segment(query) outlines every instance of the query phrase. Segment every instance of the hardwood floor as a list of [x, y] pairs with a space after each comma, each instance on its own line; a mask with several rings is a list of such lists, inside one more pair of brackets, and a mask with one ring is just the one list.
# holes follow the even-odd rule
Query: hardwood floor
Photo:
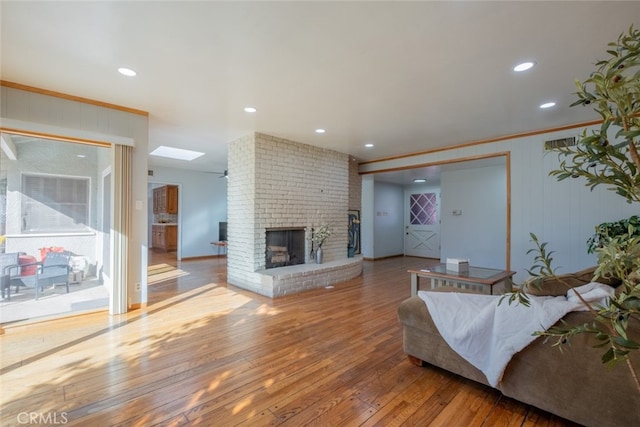
[[[410, 294], [408, 269], [427, 266], [429, 260], [400, 257], [365, 263], [363, 276], [343, 284], [273, 300], [226, 285], [225, 257], [172, 263], [177, 269], [149, 287], [149, 305], [120, 317], [97, 313], [25, 326], [9, 327], [0, 339], [2, 344], [1, 391], [1, 426], [24, 425], [25, 417], [35, 417], [40, 423], [91, 426], [177, 426], [182, 425], [243, 426], [360, 426], [427, 425], [462, 426], [563, 426], [572, 424], [544, 412], [501, 396], [497, 391], [433, 367], [420, 368], [409, 363], [402, 351], [402, 335], [395, 308]], [[162, 256], [153, 257], [152, 262], [163, 263]]]

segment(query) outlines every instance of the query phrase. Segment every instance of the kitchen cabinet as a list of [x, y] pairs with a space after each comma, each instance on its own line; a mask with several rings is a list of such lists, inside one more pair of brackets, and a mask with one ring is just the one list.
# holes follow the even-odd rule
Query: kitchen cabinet
[[178, 186], [174, 185], [167, 185], [153, 189], [153, 213], [156, 214], [164, 213], [171, 214], [178, 214]]
[[155, 249], [162, 249], [166, 251], [173, 251], [177, 249], [177, 225], [173, 224], [152, 224], [152, 247]]

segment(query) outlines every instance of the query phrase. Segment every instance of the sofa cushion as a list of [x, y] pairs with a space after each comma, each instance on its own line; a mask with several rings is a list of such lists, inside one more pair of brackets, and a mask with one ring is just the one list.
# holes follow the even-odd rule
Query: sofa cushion
[[620, 280], [616, 279], [608, 279], [600, 278], [594, 280], [594, 275], [596, 268], [595, 266], [574, 273], [570, 273], [559, 275], [555, 277], [544, 278], [538, 285], [534, 281], [525, 283], [525, 293], [536, 296], [557, 296], [566, 295], [568, 289], [586, 284], [595, 281], [611, 286], [615, 287], [620, 284]]
[[617, 287], [621, 282], [621, 280], [616, 278], [607, 278], [599, 277], [595, 280], [594, 276], [596, 268], [594, 265], [594, 267], [590, 267], [575, 273], [574, 274], [578, 279], [587, 283], [594, 281], [608, 285], [613, 287]]
[[586, 281], [581, 280], [584, 276], [580, 277], [573, 273], [569, 273], [551, 277], [545, 278], [540, 281], [534, 280], [528, 282], [524, 285], [524, 289], [527, 294], [538, 296], [557, 296], [566, 295], [569, 288], [580, 286], [590, 282], [592, 280]]

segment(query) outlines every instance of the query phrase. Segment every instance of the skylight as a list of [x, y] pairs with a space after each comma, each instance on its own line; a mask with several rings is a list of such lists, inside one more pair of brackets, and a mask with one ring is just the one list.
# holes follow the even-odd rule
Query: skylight
[[151, 155], [169, 158], [190, 161], [195, 159], [205, 154], [205, 153], [182, 149], [171, 147], [164, 146], [160, 146], [150, 153]]

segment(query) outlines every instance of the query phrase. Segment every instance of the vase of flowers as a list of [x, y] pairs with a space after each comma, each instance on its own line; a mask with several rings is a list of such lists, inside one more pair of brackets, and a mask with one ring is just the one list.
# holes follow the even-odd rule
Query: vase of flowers
[[323, 251], [322, 246], [326, 239], [330, 237], [331, 233], [328, 224], [322, 224], [317, 230], [313, 231], [311, 239], [313, 243], [318, 245], [318, 247], [315, 251], [315, 260], [317, 264], [322, 264], [323, 260]]

